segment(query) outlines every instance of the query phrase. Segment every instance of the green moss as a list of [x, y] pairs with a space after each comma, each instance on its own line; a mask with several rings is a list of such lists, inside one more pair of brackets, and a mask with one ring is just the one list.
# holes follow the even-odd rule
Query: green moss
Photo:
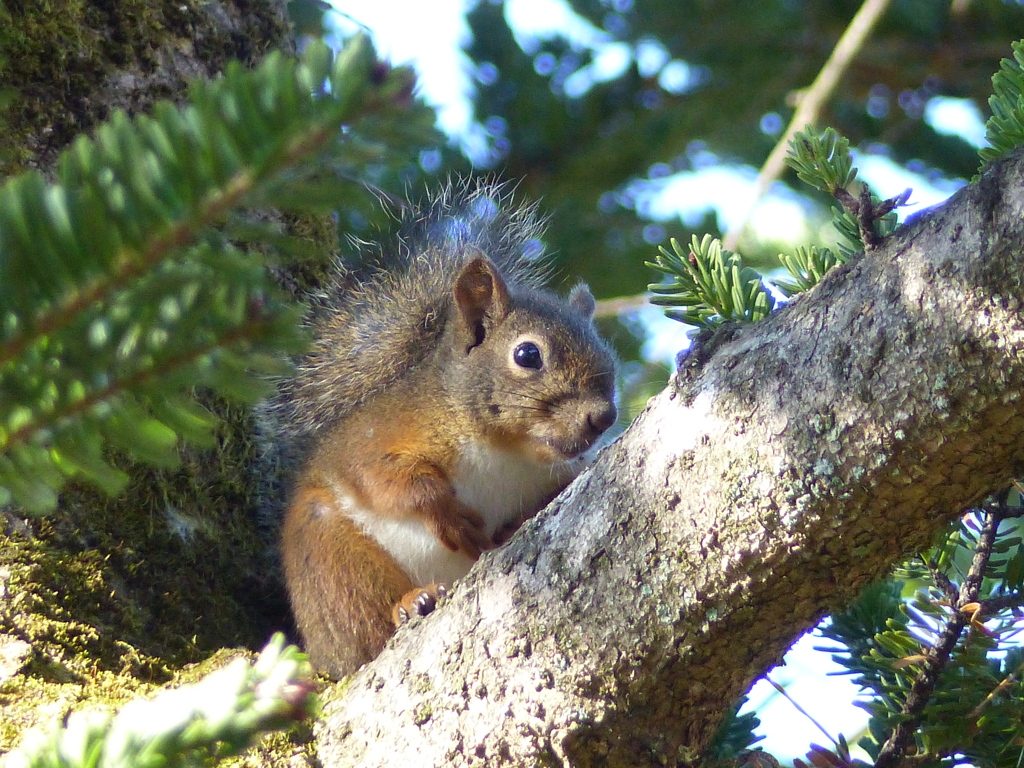
[[310, 768], [319, 768], [320, 763], [317, 757], [313, 738], [312, 729], [307, 722], [295, 726], [288, 731], [269, 734], [258, 744], [240, 756], [226, 760], [218, 764], [222, 768], [302, 768], [306, 765]]
[[122, 701], [175, 678], [188, 665], [208, 658], [222, 647], [259, 648], [286, 620], [286, 604], [254, 522], [249, 480], [256, 450], [246, 412], [219, 403], [217, 410], [226, 417], [218, 448], [211, 452], [183, 451], [181, 468], [169, 473], [133, 469], [134, 480], [127, 494], [112, 500], [82, 489], [65, 493], [60, 510], [49, 518], [23, 526], [14, 521], [0, 537], [0, 574], [6, 599], [0, 602], [0, 633], [28, 642], [32, 649], [20, 672], [0, 686], [0, 751], [9, 748], [25, 726], [68, 706]]
[[192, 0], [121, 0], [117, 2], [76, 0], [5, 0], [6, 18], [0, 19], [0, 58], [5, 59], [4, 84], [15, 91], [15, 101], [4, 116], [9, 127], [10, 155], [0, 160], [0, 176], [9, 175], [30, 166], [47, 166], [56, 152], [68, 144], [75, 135], [92, 130], [97, 123], [107, 118], [110, 104], [135, 112], [148, 109], [158, 98], [180, 99], [188, 76], [199, 74], [180, 60], [201, 56], [208, 76], [219, 72], [227, 60], [257, 61], [270, 47], [280, 47], [290, 31], [278, 5], [268, 0], [223, 5], [239, 23], [224, 25], [206, 5]]
[[300, 298], [310, 291], [323, 287], [327, 284], [333, 265], [332, 256], [337, 254], [339, 235], [337, 222], [332, 216], [305, 214], [294, 215], [286, 214], [282, 216], [284, 230], [290, 235], [305, 241], [312, 246], [310, 254], [306, 257], [298, 256], [290, 259], [276, 270], [275, 277], [280, 285], [295, 297]]

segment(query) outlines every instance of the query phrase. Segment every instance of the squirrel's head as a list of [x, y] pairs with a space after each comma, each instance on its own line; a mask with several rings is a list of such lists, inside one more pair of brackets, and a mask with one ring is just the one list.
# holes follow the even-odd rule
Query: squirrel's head
[[594, 298], [585, 285], [575, 287], [566, 300], [532, 287], [521, 289], [507, 284], [492, 261], [481, 255], [466, 264], [456, 280], [453, 291], [455, 309], [452, 320], [454, 354], [446, 362], [454, 375], [445, 377], [455, 390], [451, 394], [469, 406], [476, 429], [494, 440], [547, 463], [573, 459], [592, 446], [615, 421], [617, 413], [614, 401], [615, 363], [612, 353], [593, 327]]

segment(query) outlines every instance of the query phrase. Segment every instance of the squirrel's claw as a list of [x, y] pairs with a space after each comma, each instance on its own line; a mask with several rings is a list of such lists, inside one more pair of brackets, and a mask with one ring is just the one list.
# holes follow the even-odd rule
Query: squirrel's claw
[[447, 596], [447, 588], [442, 584], [430, 584], [412, 590], [406, 593], [399, 602], [394, 605], [392, 613], [393, 622], [396, 628], [408, 622], [415, 616], [425, 616], [432, 612], [440, 601]]

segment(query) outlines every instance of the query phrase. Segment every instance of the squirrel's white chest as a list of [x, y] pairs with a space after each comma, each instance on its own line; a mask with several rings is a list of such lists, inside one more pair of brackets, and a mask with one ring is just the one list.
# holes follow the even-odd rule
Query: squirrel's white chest
[[453, 473], [452, 481], [457, 497], [484, 517], [488, 533], [492, 535], [507, 522], [515, 519], [525, 512], [532, 512], [557, 489], [565, 485], [579, 470], [575, 462], [545, 463], [533, 461], [513, 452], [477, 440], [466, 440], [460, 448], [460, 454]]
[[[461, 448], [452, 476], [452, 484], [457, 497], [484, 517], [487, 532], [492, 535], [506, 523], [534, 510], [579, 471], [576, 462], [549, 464], [530, 461], [514, 453], [477, 441], [467, 441]], [[422, 520], [392, 518], [361, 508], [347, 488], [339, 485], [333, 489], [340, 508], [369, 536], [376, 540], [399, 564], [415, 584], [422, 585], [434, 582], [450, 584], [467, 573], [474, 562], [467, 555], [447, 549], [427, 528]]]

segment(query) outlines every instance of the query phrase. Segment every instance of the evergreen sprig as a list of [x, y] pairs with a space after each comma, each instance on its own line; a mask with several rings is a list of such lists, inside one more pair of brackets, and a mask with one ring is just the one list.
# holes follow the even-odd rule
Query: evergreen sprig
[[240, 659], [194, 684], [163, 692], [150, 700], [138, 699], [126, 704], [115, 717], [102, 708], [74, 712], [62, 723], [27, 734], [22, 744], [5, 758], [1, 768], [169, 768], [202, 765], [243, 752], [267, 731], [284, 729], [312, 714], [315, 704], [309, 664], [295, 646], [286, 646], [282, 633], [274, 637], [253, 664]]
[[740, 713], [748, 700], [745, 694], [725, 716], [711, 742], [709, 753], [711, 757], [710, 764], [735, 764], [740, 756], [749, 750], [764, 737], [755, 733], [761, 724], [755, 712]]
[[[794, 136], [787, 161], [797, 172], [799, 179], [835, 198], [832, 223], [839, 236], [838, 253], [822, 246], [798, 247], [793, 255], [780, 254], [780, 260], [792, 279], [774, 280], [775, 285], [788, 297], [813, 287], [837, 264], [848, 262], [852, 255], [874, 246], [895, 229], [897, 222], [896, 208], [908, 202], [910, 190], [884, 202], [872, 194], [865, 184], [860, 184], [857, 197], [849, 191], [857, 176], [847, 140], [830, 127], [818, 134], [809, 127]], [[739, 255], [722, 249], [720, 242], [706, 235], [700, 242], [694, 235], [688, 254], [672, 239], [672, 253], [661, 247], [655, 261], [646, 264], [671, 278], [669, 282], [649, 285], [654, 305], [670, 307], [664, 314], [674, 319], [700, 327], [712, 328], [727, 320], [750, 322], [765, 316], [774, 308], [775, 302], [758, 271], [744, 266]]]
[[[1019, 519], [1005, 520], [1017, 511], [998, 501], [965, 517], [941, 544], [897, 569], [896, 578], [868, 589], [851, 609], [834, 617], [820, 632], [841, 646], [827, 648], [871, 696], [864, 705], [872, 715], [869, 725], [870, 737], [860, 744], [881, 765], [896, 765], [910, 753], [928, 765], [953, 765], [955, 755], [964, 755], [971, 764], [987, 768], [1017, 763], [1023, 756], [1024, 716], [1024, 654], [1019, 643], [1019, 610], [1024, 601], [1019, 582], [1024, 563]], [[904, 584], [920, 584], [910, 599], [900, 597]]]
[[848, 190], [856, 179], [857, 170], [853, 165], [848, 140], [830, 127], [818, 134], [809, 124], [803, 131], [797, 132], [791, 141], [787, 162], [797, 173], [798, 178], [813, 187], [831, 196], [835, 196], [837, 190]]
[[[80, 138], [59, 158], [55, 183], [32, 171], [10, 179], [0, 190], [0, 505], [13, 502], [34, 513], [53, 508], [63, 481], [76, 476], [116, 493], [128, 477], [108, 460], [111, 447], [162, 467], [176, 463], [178, 439], [209, 445], [216, 420], [190, 397], [197, 385], [249, 403], [266, 393], [263, 375], [283, 370], [278, 353], [301, 348], [297, 309], [280, 300], [264, 269], [268, 255], [301, 251], [305, 244], [260, 221], [251, 211], [325, 212], [351, 176], [360, 177], [367, 164], [387, 159], [389, 146], [403, 147], [430, 135], [429, 116], [409, 115], [409, 80], [404, 72], [381, 70], [365, 40], [357, 39], [335, 57], [324, 43], [311, 44], [300, 61], [274, 52], [252, 71], [232, 63], [218, 80], [195, 83], [185, 107], [160, 102], [149, 117], [117, 114], [90, 138]], [[262, 246], [243, 249], [241, 243], [255, 240]]]
[[982, 168], [1001, 156], [1024, 143], [1024, 39], [1011, 44], [1013, 59], [1004, 58], [1001, 62], [999, 71], [992, 76], [993, 94], [989, 99], [989, 104], [992, 114], [986, 123], [986, 136], [989, 146], [982, 148], [979, 153], [982, 163]]
[[647, 266], [654, 268], [670, 278], [670, 282], [649, 285], [649, 290], [655, 295], [651, 302], [660, 306], [685, 308], [665, 310], [667, 316], [685, 323], [706, 328], [713, 328], [728, 320], [754, 322], [768, 315], [774, 307], [775, 300], [762, 283], [761, 275], [754, 269], [744, 266], [740, 255], [723, 249], [719, 240], [706, 235], [699, 242], [694, 235], [689, 251], [685, 250], [675, 239], [671, 240], [672, 252], [661, 247], [655, 262], [647, 262]]
[[807, 247], [798, 246], [793, 254], [779, 254], [780, 261], [793, 280], [774, 279], [773, 283], [782, 293], [788, 297], [812, 288], [836, 265], [848, 263], [849, 256], [845, 251], [837, 254], [828, 248], [812, 245]]
[[832, 196], [840, 205], [833, 208], [832, 222], [840, 237], [840, 251], [845, 258], [875, 246], [895, 229], [898, 219], [895, 209], [907, 203], [910, 195], [910, 189], [893, 198], [882, 200], [871, 193], [867, 185], [861, 183], [856, 194], [851, 190], [857, 175], [849, 148], [849, 141], [830, 127], [818, 134], [808, 125], [803, 131], [797, 132], [791, 142], [786, 161], [804, 182]]

